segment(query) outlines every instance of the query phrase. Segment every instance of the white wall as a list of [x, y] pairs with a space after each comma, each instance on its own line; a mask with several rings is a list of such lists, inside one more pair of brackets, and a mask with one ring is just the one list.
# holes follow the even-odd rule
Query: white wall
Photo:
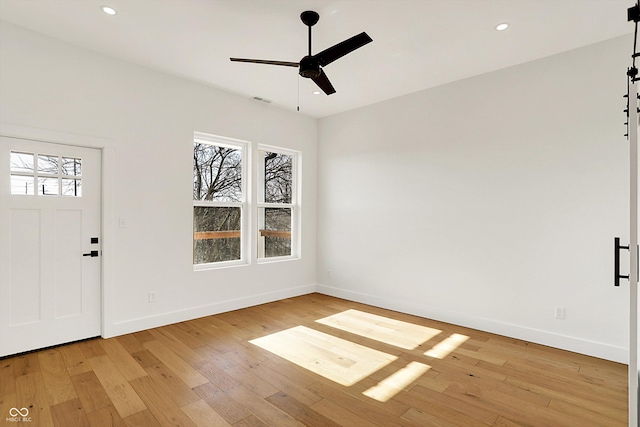
[[[627, 360], [628, 284], [613, 288], [613, 236], [620, 236], [628, 242], [628, 167], [623, 95], [626, 91], [626, 69], [630, 61], [632, 38], [624, 37], [395, 99], [320, 120], [318, 144], [318, 288], [321, 292], [619, 361]], [[556, 306], [566, 307], [566, 320], [554, 318]]]
[[[0, 122], [5, 133], [31, 134], [46, 139], [104, 147], [105, 177], [104, 266], [105, 334], [109, 336], [313, 291], [315, 284], [316, 120], [237, 96], [229, 93], [123, 62], [63, 43], [9, 24], [2, 23], [0, 37]], [[302, 151], [303, 173], [302, 260], [194, 272], [192, 265], [192, 140], [194, 130], [208, 133]], [[158, 302], [148, 303], [148, 293], [151, 289], [157, 293]], [[126, 218], [127, 228], [118, 228], [119, 217]]]
[[[109, 336], [307, 292], [317, 289], [326, 293], [621, 361], [626, 359], [628, 286], [612, 287], [612, 237], [627, 237], [628, 173], [622, 111], [631, 38], [621, 38], [530, 63], [443, 86], [317, 121], [215, 89], [125, 63], [4, 23], [0, 27], [0, 129], [104, 148], [105, 176], [104, 262], [105, 334]], [[191, 263], [191, 139], [194, 130], [299, 150], [303, 152], [303, 256], [302, 260], [194, 273]], [[554, 307], [566, 307], [567, 320], [554, 320]], [[147, 303], [149, 290], [157, 291], [158, 303]], [[118, 217], [126, 217], [128, 228], [118, 228]], [[318, 234], [316, 275], [316, 215]]]

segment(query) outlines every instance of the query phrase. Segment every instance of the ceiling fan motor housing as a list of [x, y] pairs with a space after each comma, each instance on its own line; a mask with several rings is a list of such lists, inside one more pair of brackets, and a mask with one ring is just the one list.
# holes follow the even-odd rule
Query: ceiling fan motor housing
[[306, 56], [301, 59], [300, 63], [299, 74], [303, 77], [312, 79], [318, 77], [321, 73], [320, 66], [318, 60], [311, 56]]

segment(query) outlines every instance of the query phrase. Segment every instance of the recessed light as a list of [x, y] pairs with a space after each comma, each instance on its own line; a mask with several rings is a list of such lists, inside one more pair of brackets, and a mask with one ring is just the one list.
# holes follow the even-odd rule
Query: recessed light
[[313, 91], [314, 96], [315, 95], [318, 95], [322, 92], [318, 91]]
[[506, 22], [504, 22], [499, 24], [494, 28], [498, 31], [503, 31], [509, 28], [510, 24]]
[[105, 13], [112, 16], [117, 14], [116, 10], [113, 8], [109, 6], [103, 5], [102, 7], [101, 5], [101, 10]]

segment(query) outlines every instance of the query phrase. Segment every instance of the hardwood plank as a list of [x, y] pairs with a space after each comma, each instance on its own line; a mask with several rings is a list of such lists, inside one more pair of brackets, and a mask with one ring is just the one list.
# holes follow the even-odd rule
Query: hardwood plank
[[104, 389], [93, 371], [88, 371], [72, 376], [71, 380], [81, 402], [83, 407], [86, 412], [92, 412], [111, 405], [111, 400]]
[[16, 378], [23, 375], [27, 375], [33, 373], [40, 373], [41, 369], [39, 359], [39, 352], [35, 352], [26, 354], [12, 358], [12, 364], [14, 368], [14, 375]]
[[173, 324], [159, 330], [150, 330], [151, 334], [155, 336], [157, 341], [161, 343], [179, 357], [190, 365], [194, 366], [203, 361], [203, 357], [198, 353], [177, 338], [173, 333], [174, 328], [172, 328]]
[[198, 371], [203, 375], [214, 385], [216, 389], [220, 390], [224, 390], [232, 388], [238, 386], [239, 382], [222, 369], [220, 369], [212, 363], [205, 362], [198, 365]]
[[92, 367], [87, 362], [86, 358], [79, 345], [77, 343], [59, 347], [60, 353], [63, 359], [66, 368], [70, 376], [90, 371]]
[[270, 369], [263, 364], [258, 364], [251, 367], [251, 371], [258, 376], [274, 386], [279, 390], [285, 391], [291, 396], [305, 405], [309, 406], [323, 399], [322, 398], [299, 383], [294, 378], [282, 373], [277, 369]]
[[358, 416], [368, 421], [388, 427], [419, 427], [419, 424], [404, 421], [385, 410], [383, 405], [381, 405], [377, 402], [360, 395], [354, 396], [348, 393], [342, 388], [338, 388], [323, 382], [318, 382], [309, 387], [318, 394], [338, 405], [354, 413]]
[[78, 397], [72, 383], [68, 372], [67, 371], [61, 355], [59, 349], [49, 349], [38, 353], [38, 357], [40, 364], [42, 374], [46, 387], [50, 404], [53, 405], [67, 401]]
[[162, 363], [155, 355], [146, 349], [132, 354], [131, 355], [142, 368], [146, 368], [152, 366]]
[[573, 393], [550, 388], [533, 384], [529, 381], [509, 377], [504, 381], [517, 387], [538, 393], [549, 397], [553, 400], [560, 400], [614, 419], [623, 420], [627, 420], [627, 410], [628, 406], [626, 401], [620, 402], [615, 406], [610, 402], [604, 401], [600, 401], [595, 396], [588, 398], [577, 396]]
[[15, 397], [17, 405], [14, 407], [21, 408], [25, 407], [29, 409], [29, 415], [38, 426], [49, 427], [54, 426], [50, 405], [47, 394], [47, 389], [42, 374], [39, 372], [19, 376], [16, 379], [16, 390]]
[[363, 418], [350, 411], [349, 409], [338, 405], [327, 399], [322, 399], [309, 407], [314, 410], [335, 422], [339, 425], [344, 426], [373, 427], [378, 427], [378, 425]]
[[[457, 427], [463, 425], [466, 427], [472, 424], [455, 424], [442, 419], [430, 412], [422, 411], [415, 408], [410, 408], [401, 418], [419, 425], [438, 427]], [[486, 425], [479, 423], [475, 425], [481, 425], [486, 427]]]
[[113, 363], [106, 354], [89, 360], [96, 376], [106, 392], [120, 416], [124, 418], [146, 409], [145, 405], [126, 379], [122, 375]]
[[552, 399], [548, 407], [573, 417], [577, 420], [582, 419], [586, 419], [609, 427], [622, 426], [626, 426], [628, 422], [627, 418], [623, 419], [605, 415], [558, 399]]
[[236, 402], [244, 405], [257, 417], [262, 420], [268, 425], [282, 427], [300, 427], [302, 424], [298, 422], [292, 417], [279, 409], [267, 401], [241, 385], [224, 392], [224, 393]]
[[224, 391], [218, 390], [214, 390], [204, 401], [228, 422], [234, 425], [244, 419], [252, 415], [249, 408], [243, 403], [237, 402], [226, 395]]
[[581, 427], [596, 426], [600, 424], [588, 420], [575, 418], [549, 408], [531, 404], [525, 401], [494, 390], [486, 389], [482, 387], [466, 384], [454, 384], [447, 389], [444, 393], [450, 396], [472, 405], [507, 416], [517, 422], [521, 422], [527, 425], [547, 425], [557, 427], [574, 427], [579, 424]]
[[251, 370], [239, 365], [237, 365], [225, 370], [225, 372], [242, 384], [248, 389], [260, 396], [264, 398], [270, 396], [279, 391], [278, 389], [254, 373], [252, 368]]
[[[415, 386], [410, 391], [401, 393], [395, 398], [413, 408], [435, 416], [442, 420], [453, 422], [458, 422], [462, 425], [473, 426], [478, 425], [482, 423], [490, 425], [497, 419], [498, 414], [493, 411], [467, 404], [457, 399], [442, 393], [436, 392], [421, 386]], [[406, 418], [404, 413], [402, 417], [410, 420], [421, 415], [413, 413], [411, 418]]]
[[[8, 393], [0, 394], [0, 417], [10, 417], [11, 413], [11, 408], [16, 408], [21, 409], [25, 407], [18, 403], [18, 399], [16, 396], [15, 390], [13, 393]], [[1, 421], [4, 418], [0, 418]]]
[[122, 345], [116, 338], [102, 340], [100, 343], [108, 356], [125, 378], [129, 381], [136, 378], [147, 375], [145, 371]]
[[202, 357], [206, 362], [214, 364], [218, 368], [223, 370], [237, 365], [237, 363], [227, 358], [221, 353], [208, 345], [200, 347], [196, 350]]
[[142, 330], [144, 331], [139, 331], [132, 334], [141, 344], [144, 344], [145, 342], [155, 340], [155, 336], [152, 335], [149, 330]]
[[55, 427], [66, 427], [70, 426], [79, 427], [90, 427], [89, 421], [83, 408], [79, 398], [65, 401], [61, 403], [53, 405], [51, 407]]
[[235, 427], [271, 427], [266, 424], [265, 424], [259, 419], [253, 415], [251, 415], [232, 425]]
[[181, 408], [198, 427], [230, 427], [231, 425], [227, 421], [205, 402], [201, 399]]
[[[15, 385], [15, 377], [18, 376], [14, 374], [15, 370], [14, 367], [16, 358], [7, 358], [9, 359], [0, 360], [0, 399], [5, 396], [11, 395], [15, 394], [16, 390]], [[4, 413], [0, 413], [1, 417]]]
[[159, 423], [165, 427], [169, 426], [182, 427], [195, 427], [195, 423], [166, 395], [161, 392], [151, 378], [146, 376], [130, 381], [130, 384]]
[[517, 423], [502, 416], [500, 416], [493, 425], [493, 427], [527, 427], [522, 424]]
[[188, 363], [159, 341], [147, 341], [142, 345], [152, 353], [168, 367], [183, 381], [191, 388], [201, 385], [209, 381], [193, 367]]
[[109, 405], [102, 408], [92, 412], [87, 413], [87, 417], [89, 421], [90, 427], [126, 427], [126, 423], [124, 421], [120, 416], [114, 406]]
[[125, 348], [127, 352], [131, 354], [139, 352], [144, 350], [141, 343], [137, 339], [132, 333], [127, 335], [123, 335], [116, 338], [121, 345]]
[[147, 427], [157, 427], [162, 425], [158, 421], [148, 409], [138, 412], [127, 417], [123, 419], [125, 423], [128, 427], [140, 427], [142, 426]]
[[104, 350], [100, 344], [99, 344], [102, 338], [89, 339], [91, 340], [82, 341], [77, 343], [86, 359], [90, 359], [96, 357], [102, 356], [106, 354]]
[[266, 400], [301, 423], [308, 426], [309, 425], [316, 427], [338, 427], [341, 425], [328, 418], [298, 401], [285, 393], [280, 391], [266, 398]]
[[182, 407], [196, 401], [200, 400], [200, 397], [168, 368], [164, 364], [161, 363], [145, 369], [149, 376], [160, 391], [175, 403], [177, 406]]

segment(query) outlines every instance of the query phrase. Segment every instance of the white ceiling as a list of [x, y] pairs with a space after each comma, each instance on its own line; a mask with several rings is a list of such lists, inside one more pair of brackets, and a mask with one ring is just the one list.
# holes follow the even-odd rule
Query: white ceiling
[[[633, 24], [626, 21], [626, 11], [636, 0], [0, 0], [0, 19], [107, 55], [220, 88], [251, 98], [255, 96], [271, 100], [272, 104], [294, 111], [299, 102], [300, 113], [315, 117], [323, 117], [413, 92], [525, 62], [633, 32]], [[327, 66], [325, 71], [338, 92], [329, 96], [311, 94], [317, 88], [312, 81], [298, 77], [296, 68], [229, 62], [229, 56], [298, 62], [307, 52], [307, 28], [298, 17], [303, 10], [316, 10], [321, 19], [313, 29], [313, 54], [365, 30], [375, 41]], [[103, 13], [99, 6], [104, 4], [114, 7], [119, 14], [112, 17]], [[499, 33], [493, 27], [504, 20], [512, 24], [508, 30]]]

